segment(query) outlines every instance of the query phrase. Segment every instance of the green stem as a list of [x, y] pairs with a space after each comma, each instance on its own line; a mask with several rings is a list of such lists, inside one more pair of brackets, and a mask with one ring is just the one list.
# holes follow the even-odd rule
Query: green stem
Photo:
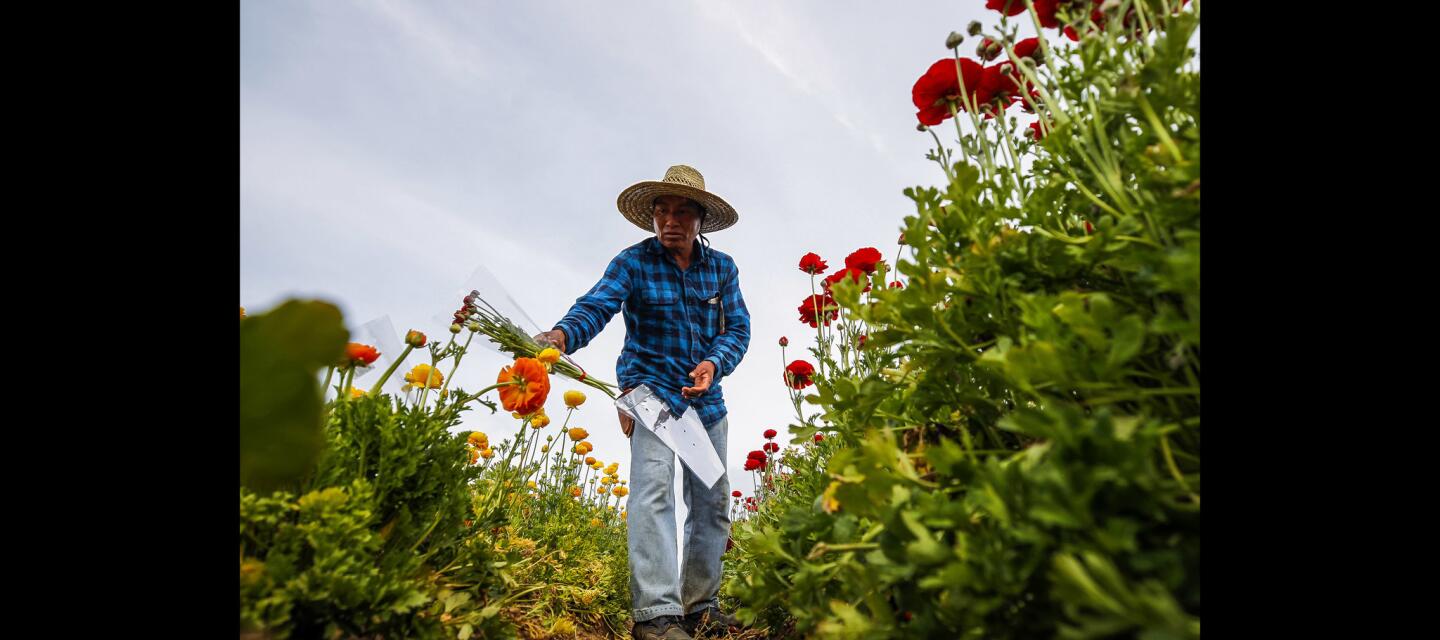
[[400, 365], [414, 348], [413, 345], [407, 345], [401, 355], [393, 361], [389, 368], [384, 372], [379, 380], [374, 385], [368, 394], [372, 397], [378, 396], [383, 385]]
[[468, 346], [476, 333], [472, 331], [467, 339], [466, 343], [456, 355], [455, 362], [449, 374], [443, 384], [441, 390], [443, 394], [454, 379], [455, 370], [457, 370], [461, 360], [468, 350]]
[[336, 368], [335, 366], [332, 366], [327, 369], [327, 374], [325, 379], [322, 385], [322, 389], [323, 393], [328, 393], [329, 385], [333, 374]]
[[1180, 485], [1187, 493], [1193, 502], [1199, 507], [1200, 502], [1200, 498], [1190, 487], [1179, 470], [1175, 462], [1169, 445], [1167, 436], [1162, 435], [1161, 440], [1162, 450], [1172, 476], [1178, 481]]

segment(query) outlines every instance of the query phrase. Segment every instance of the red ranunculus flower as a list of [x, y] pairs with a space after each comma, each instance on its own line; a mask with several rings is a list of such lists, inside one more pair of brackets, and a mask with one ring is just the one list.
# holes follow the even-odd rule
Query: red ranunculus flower
[[793, 389], [802, 389], [813, 384], [812, 377], [814, 373], [814, 367], [808, 362], [801, 360], [797, 360], [787, 365], [784, 377], [786, 383]]
[[744, 470], [748, 471], [752, 471], [761, 468], [763, 465], [763, 463], [753, 458], [748, 458], [745, 463]]
[[767, 439], [772, 439], [776, 437], [779, 433], [774, 429], [768, 429], [764, 431], [763, 436]]
[[968, 58], [962, 58], [959, 62], [960, 72], [957, 76], [956, 61], [952, 58], [943, 58], [933, 64], [922, 77], [918, 79], [912, 89], [912, 101], [919, 110], [917, 117], [922, 124], [935, 126], [952, 116], [949, 104], [954, 103], [957, 110], [965, 110], [964, 102], [959, 99], [960, 93], [959, 83], [962, 78], [967, 91], [974, 95], [979, 84], [982, 68], [980, 64]]
[[817, 432], [814, 436], [814, 441], [816, 442], [820, 442], [824, 439], [822, 434], [818, 433]]
[[803, 255], [799, 263], [799, 269], [803, 272], [808, 273], [812, 275], [822, 273], [827, 269], [827, 263], [816, 254], [814, 252]]
[[807, 323], [812, 327], [816, 327], [822, 320], [825, 326], [829, 326], [831, 321], [838, 318], [839, 310], [833, 298], [828, 292], [822, 295], [807, 296], [798, 309], [800, 316], [800, 321]]
[[353, 366], [368, 366], [374, 362], [380, 354], [373, 346], [352, 342], [347, 344], [346, 351], [346, 357], [347, 363]]
[[845, 262], [847, 268], [863, 270], [867, 274], [874, 273], [877, 264], [883, 259], [879, 251], [872, 247], [866, 247], [858, 250], [846, 257]]
[[[1034, 0], [1034, 6], [1036, 14], [1043, 28], [1057, 28], [1060, 24], [1056, 14], [1060, 0]], [[1063, 0], [1068, 2], [1071, 0]]]
[[858, 337], [857, 344], [857, 348], [861, 348], [863, 349], [868, 336], [863, 334]]
[[747, 454], [747, 459], [757, 459], [763, 461], [765, 460], [766, 456], [764, 452], [759, 450], [753, 450]]
[[774, 453], [778, 452], [780, 448], [778, 444], [773, 442], [767, 442], [763, 447], [766, 452], [770, 453]]
[[860, 269], [847, 267], [839, 270], [824, 279], [823, 284], [827, 292], [831, 285], [835, 284], [843, 280], [848, 276], [850, 280], [858, 284], [864, 283], [865, 287], [862, 292], [870, 290], [870, 285], [864, 271]]
[[903, 289], [904, 285], [902, 282], [897, 280], [890, 283], [890, 288], [897, 289]]
[[1044, 136], [1041, 124], [1038, 120], [1030, 124], [1029, 127], [1032, 131], [1032, 135], [1037, 142]]
[[1016, 56], [1023, 58], [1032, 58], [1038, 65], [1041, 59], [1038, 38], [1025, 38], [1014, 45], [1014, 49]]
[[988, 114], [1004, 110], [1020, 99], [1019, 94], [1026, 90], [1023, 79], [1013, 63], [1008, 61], [983, 69], [977, 100], [977, 107]]
[[1026, 8], [1024, 0], [987, 0], [986, 8], [1002, 12], [1007, 16], [1014, 16], [1024, 12]]
[[1087, 234], [1093, 233], [1093, 226], [1088, 220], [1084, 222], [1084, 226]]
[[732, 496], [738, 498], [742, 496], [742, 492], [738, 490], [734, 490], [733, 492], [732, 490]]

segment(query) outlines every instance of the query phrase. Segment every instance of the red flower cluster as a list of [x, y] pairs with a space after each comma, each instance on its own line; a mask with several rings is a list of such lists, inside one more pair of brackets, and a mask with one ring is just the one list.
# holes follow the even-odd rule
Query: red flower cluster
[[816, 254], [814, 252], [803, 255], [799, 263], [799, 269], [803, 272], [814, 275], [824, 272], [827, 268], [827, 263]]
[[798, 308], [800, 315], [800, 321], [807, 323], [812, 327], [817, 327], [818, 323], [823, 321], [825, 326], [829, 326], [831, 321], [837, 319], [839, 314], [838, 306], [828, 292], [822, 295], [815, 295], [807, 296]]
[[780, 450], [778, 443], [771, 442], [767, 442], [762, 447], [766, 453], [775, 454]]
[[[787, 365], [784, 376], [784, 380], [791, 388], [799, 390], [809, 386], [813, 384], [814, 367], [808, 362], [801, 360], [796, 360]], [[772, 431], [766, 433], [773, 433]]]
[[[1014, 16], [1026, 11], [1025, 1], [1021, 0], [987, 0], [986, 8], [1000, 11], [1007, 16]], [[1037, 0], [1035, 4], [1038, 5], [1046, 0]]]
[[[764, 451], [755, 450], [748, 453], [744, 468], [747, 471], [752, 471], [764, 467], [767, 461], [767, 457]], [[753, 501], [753, 497], [746, 500]]]
[[778, 434], [777, 430], [773, 429], [768, 429], [763, 432], [763, 436], [767, 439], [771, 439], [775, 438]]
[[876, 249], [872, 247], [866, 247], [858, 250], [846, 257], [845, 262], [847, 269], [858, 269], [863, 271], [867, 274], [874, 273], [876, 266], [882, 259], [880, 252]]
[[[956, 70], [957, 62], [949, 57], [935, 62], [912, 88], [912, 100], [918, 109], [917, 118], [925, 125], [937, 125], [951, 117], [951, 104], [957, 110], [966, 110], [968, 101], [989, 118], [1021, 100], [1020, 93], [1033, 90], [1009, 60], [987, 68], [968, 58], [958, 60], [959, 74]], [[1033, 57], [1037, 44], [1030, 44], [1027, 39], [1025, 50]], [[960, 84], [962, 80], [967, 94], [965, 100], [961, 99]], [[1022, 55], [1020, 45], [1016, 45], [1016, 54]]]

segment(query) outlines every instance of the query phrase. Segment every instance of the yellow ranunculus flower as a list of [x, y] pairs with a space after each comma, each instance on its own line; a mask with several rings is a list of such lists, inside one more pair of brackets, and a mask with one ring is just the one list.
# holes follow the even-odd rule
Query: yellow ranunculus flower
[[478, 431], [472, 431], [467, 438], [467, 442], [472, 445], [481, 449], [489, 448], [488, 441], [488, 437], [485, 433]]
[[568, 429], [568, 434], [572, 441], [581, 441], [588, 437], [588, 431], [579, 427]]
[[592, 464], [590, 465], [592, 469], [599, 471], [603, 468], [603, 463], [597, 460]]
[[356, 387], [352, 387], [351, 392], [351, 398], [360, 398], [366, 394], [366, 390], [361, 388]]
[[542, 454], [543, 453], [548, 453], [549, 449], [550, 449], [549, 445], [543, 445], [541, 449]]
[[615, 483], [614, 477], [609, 476], [605, 476], [600, 480], [601, 484], [606, 485], [610, 485]]
[[577, 408], [585, 402], [586, 397], [581, 391], [574, 390], [564, 392], [563, 400], [567, 407], [572, 408]]
[[621, 511], [620, 514], [620, 518], [621, 516], [622, 520], [627, 520], [627, 511]]
[[550, 420], [543, 410], [531, 417], [531, 427], [535, 429], [539, 429], [543, 428], [549, 424]]
[[415, 388], [424, 388], [428, 383], [428, 388], [434, 389], [438, 389], [442, 386], [443, 376], [439, 370], [433, 368], [428, 364], [422, 364], [417, 365], [408, 372], [404, 377], [405, 381]]
[[533, 489], [537, 488], [537, 484], [535, 481], [531, 480], [532, 481], [527, 481], [527, 486], [532, 489]]
[[614, 494], [619, 497], [623, 497], [629, 494], [628, 488], [624, 486], [619, 486], [614, 489]]
[[481, 453], [481, 457], [487, 459], [491, 459], [495, 455], [493, 449], [489, 448], [485, 448]]
[[582, 493], [580, 487], [576, 486], [572, 486], [569, 491], [570, 495], [573, 497], [580, 497]]
[[550, 365], [557, 363], [561, 357], [560, 351], [552, 347], [547, 347], [539, 352], [535, 357], [535, 359], [546, 365], [548, 370]]
[[590, 526], [595, 527], [601, 527], [602, 525], [601, 521], [597, 518], [592, 518], [590, 522]]
[[605, 468], [605, 473], [608, 475], [614, 475], [618, 472], [619, 464], [620, 463], [616, 462], [612, 463]]
[[822, 506], [826, 513], [834, 513], [840, 509], [840, 504], [835, 496], [836, 491], [840, 486], [840, 481], [832, 481], [827, 487], [823, 494]]
[[597, 494], [604, 495], [608, 493], [608, 487], [602, 485], [596, 489]]

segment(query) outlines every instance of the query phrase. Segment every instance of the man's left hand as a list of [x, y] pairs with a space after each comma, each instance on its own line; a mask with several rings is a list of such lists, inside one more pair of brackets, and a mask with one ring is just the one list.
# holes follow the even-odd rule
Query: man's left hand
[[691, 398], [698, 397], [707, 391], [713, 380], [715, 372], [715, 366], [710, 360], [704, 360], [688, 374], [695, 382], [694, 386], [688, 387], [683, 387], [681, 390], [684, 397]]

